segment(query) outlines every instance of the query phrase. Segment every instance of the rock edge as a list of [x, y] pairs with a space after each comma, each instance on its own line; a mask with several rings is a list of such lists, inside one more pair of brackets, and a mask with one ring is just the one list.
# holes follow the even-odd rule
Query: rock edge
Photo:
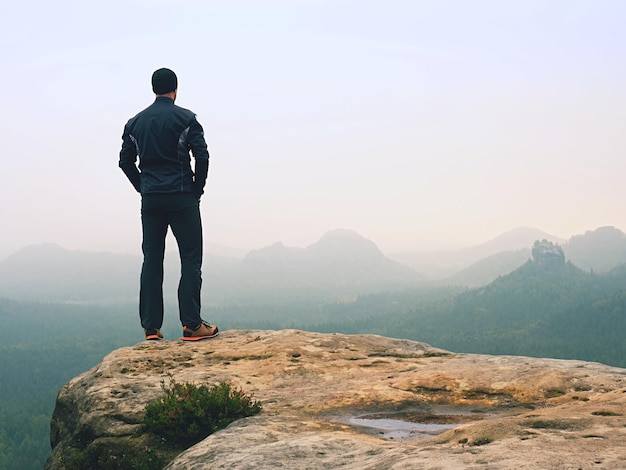
[[[161, 395], [161, 382], [171, 375], [176, 381], [212, 384], [228, 381], [264, 403], [261, 414], [240, 420], [181, 453], [169, 453], [171, 469], [227, 468], [232, 469], [286, 468], [407, 469], [501, 468], [626, 468], [626, 370], [589, 362], [452, 353], [417, 342], [370, 335], [321, 334], [296, 330], [264, 331], [233, 330], [222, 333], [217, 339], [190, 344], [179, 340], [145, 342], [110, 353], [99, 365], [68, 382], [59, 393], [51, 424], [51, 453], [45, 469], [72, 468], [68, 456], [77, 451], [107, 448], [113, 456], [123, 446], [146, 446], [151, 441], [140, 431], [145, 404]], [[424, 439], [390, 439], [350, 424], [350, 416], [393, 416], [399, 413], [418, 421], [428, 415], [471, 414], [475, 417], [442, 434]]]

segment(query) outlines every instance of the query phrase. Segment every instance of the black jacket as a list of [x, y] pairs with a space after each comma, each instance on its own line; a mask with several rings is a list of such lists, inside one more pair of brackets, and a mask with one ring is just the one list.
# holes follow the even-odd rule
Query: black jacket
[[[174, 104], [173, 100], [164, 96], [158, 96], [154, 103], [129, 120], [125, 126], [122, 138], [123, 142], [120, 154], [119, 165], [138, 192], [142, 194], [159, 193], [194, 193], [198, 198], [202, 195], [208, 172], [209, 156], [202, 127], [192, 112]], [[195, 162], [195, 171], [192, 172], [189, 153], [191, 149]], [[140, 163], [137, 169], [137, 156]]]

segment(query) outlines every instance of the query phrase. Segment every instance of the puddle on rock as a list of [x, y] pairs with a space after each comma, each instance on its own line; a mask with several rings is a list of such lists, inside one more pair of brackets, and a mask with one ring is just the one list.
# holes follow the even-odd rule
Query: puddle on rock
[[484, 419], [492, 415], [477, 410], [471, 411], [452, 410], [448, 408], [439, 410], [440, 414], [431, 410], [427, 413], [423, 410], [406, 410], [398, 412], [389, 412], [366, 414], [356, 416], [344, 417], [339, 420], [352, 426], [358, 431], [388, 440], [408, 440], [429, 438], [460, 426], [467, 423]]
[[395, 419], [377, 419], [351, 418], [347, 421], [353, 425], [366, 428], [370, 428], [385, 439], [394, 440], [404, 440], [431, 437], [453, 428], [460, 426], [461, 423], [455, 424], [414, 423]]

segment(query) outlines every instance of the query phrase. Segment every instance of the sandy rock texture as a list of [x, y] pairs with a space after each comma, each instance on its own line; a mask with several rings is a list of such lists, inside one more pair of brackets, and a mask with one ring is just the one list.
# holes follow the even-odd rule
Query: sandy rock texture
[[321, 334], [294, 330], [268, 331], [234, 331], [224, 332], [216, 339], [189, 344], [178, 339], [143, 343], [111, 352], [98, 366], [73, 379], [60, 390], [51, 425], [52, 451], [46, 469], [72, 468], [76, 453], [95, 449], [114, 458], [123, 448], [154, 445], [154, 440], [141, 433], [144, 405], [162, 394], [161, 383], [171, 375], [177, 381], [211, 385], [227, 380], [263, 403], [262, 413], [235, 422], [187, 450], [168, 453], [170, 469], [496, 469], [626, 469], [626, 370], [589, 362], [450, 353], [422, 343], [370, 335]]

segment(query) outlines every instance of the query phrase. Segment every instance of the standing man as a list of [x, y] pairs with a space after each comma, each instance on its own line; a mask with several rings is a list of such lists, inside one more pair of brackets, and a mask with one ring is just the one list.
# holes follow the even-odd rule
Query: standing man
[[[208, 173], [209, 155], [202, 127], [196, 119], [195, 114], [174, 104], [177, 94], [177, 75], [171, 70], [162, 67], [152, 74], [152, 87], [156, 97], [154, 103], [129, 120], [123, 131], [119, 165], [137, 191], [141, 194], [142, 250], [144, 255], [140, 282], [140, 319], [147, 340], [158, 340], [163, 338], [161, 331], [164, 313], [163, 296], [163, 265], [167, 230], [170, 226], [179, 247], [181, 265], [181, 276], [178, 288], [179, 315], [183, 328], [183, 340], [192, 341], [212, 338], [218, 335], [218, 328], [202, 320], [200, 313], [201, 272], [202, 256], [202, 230], [199, 204]], [[196, 163], [193, 171], [191, 167], [190, 150]]]

